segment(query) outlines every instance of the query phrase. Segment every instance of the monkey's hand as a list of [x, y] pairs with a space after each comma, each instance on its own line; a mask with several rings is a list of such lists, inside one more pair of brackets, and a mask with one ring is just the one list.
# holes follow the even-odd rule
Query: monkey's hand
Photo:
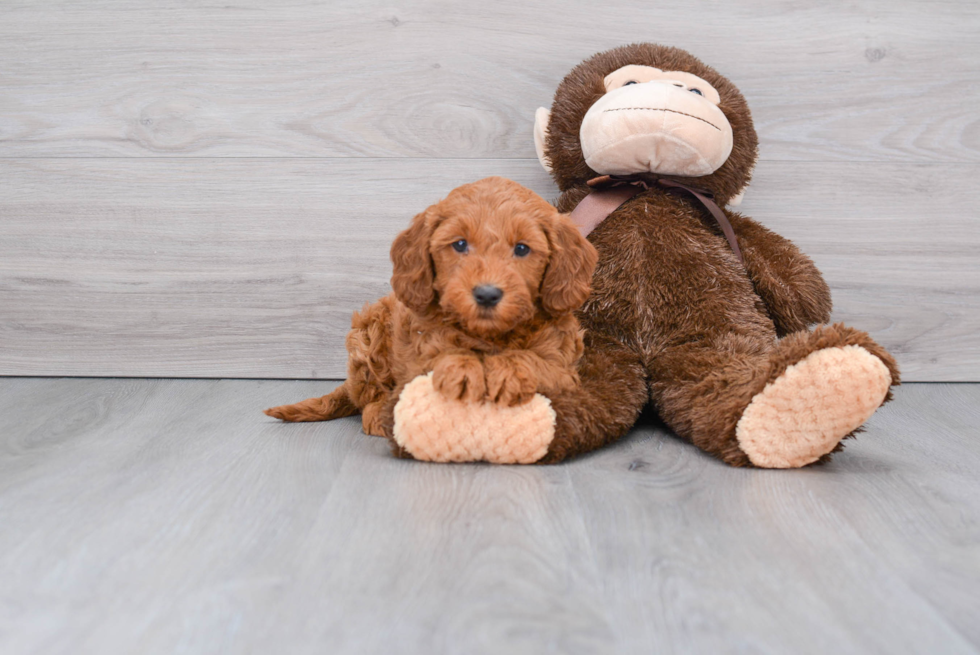
[[812, 325], [829, 322], [832, 305], [829, 287], [812, 261], [791, 242], [748, 218], [735, 213], [728, 213], [745, 260], [747, 271], [756, 291], [763, 301], [781, 336], [808, 328]]

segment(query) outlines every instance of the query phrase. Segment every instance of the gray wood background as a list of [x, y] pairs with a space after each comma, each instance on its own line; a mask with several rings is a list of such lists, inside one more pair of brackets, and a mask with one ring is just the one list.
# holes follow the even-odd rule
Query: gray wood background
[[633, 41], [657, 41], [687, 48], [728, 75], [747, 95], [760, 133], [762, 159], [744, 211], [797, 242], [813, 256], [833, 286], [837, 319], [870, 331], [899, 357], [906, 380], [980, 380], [980, 101], [980, 3], [970, 0], [933, 1], [869, 0], [847, 4], [767, 1], [595, 2], [238, 2], [232, 5], [185, 2], [5, 2], [0, 5], [0, 375], [32, 375], [335, 378], [344, 376], [343, 338], [352, 309], [387, 292], [388, 244], [410, 217], [460, 183], [493, 174], [509, 176], [551, 198], [556, 189], [535, 161], [530, 129], [535, 108], [549, 104], [555, 85], [573, 65], [593, 52]]

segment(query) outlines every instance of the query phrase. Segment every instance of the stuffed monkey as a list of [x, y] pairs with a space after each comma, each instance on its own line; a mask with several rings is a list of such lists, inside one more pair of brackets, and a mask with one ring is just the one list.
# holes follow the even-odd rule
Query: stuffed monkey
[[[830, 325], [830, 291], [812, 261], [788, 241], [748, 218], [723, 207], [737, 204], [748, 184], [757, 156], [757, 137], [745, 99], [730, 81], [682, 49], [638, 43], [601, 53], [577, 65], [559, 85], [551, 110], [538, 109], [534, 133], [538, 156], [561, 190], [557, 209], [571, 214], [600, 254], [590, 297], [580, 312], [586, 347], [579, 368], [582, 386], [550, 397], [555, 423], [537, 436], [548, 444], [541, 463], [552, 463], [608, 444], [626, 433], [649, 402], [675, 434], [731, 465], [776, 468], [799, 467], [828, 459], [889, 397], [900, 376], [894, 359], [865, 333], [840, 324]], [[406, 419], [391, 425], [400, 455], [409, 456], [417, 417], [405, 412]], [[512, 431], [517, 417], [500, 415], [500, 431]], [[439, 416], [429, 416], [427, 430], [438, 429]]]

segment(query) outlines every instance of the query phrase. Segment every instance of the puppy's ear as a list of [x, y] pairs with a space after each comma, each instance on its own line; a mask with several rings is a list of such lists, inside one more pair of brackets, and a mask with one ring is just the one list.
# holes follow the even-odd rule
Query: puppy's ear
[[393, 265], [391, 285], [397, 298], [416, 313], [423, 313], [435, 298], [434, 284], [434, 266], [429, 250], [429, 242], [437, 222], [434, 213], [429, 209], [415, 216], [409, 227], [398, 235], [392, 245], [390, 254]]
[[591, 279], [598, 259], [597, 251], [580, 233], [567, 216], [555, 212], [549, 221], [545, 221], [544, 227], [550, 243], [551, 255], [540, 289], [540, 297], [543, 308], [551, 315], [561, 315], [579, 308], [589, 296]]

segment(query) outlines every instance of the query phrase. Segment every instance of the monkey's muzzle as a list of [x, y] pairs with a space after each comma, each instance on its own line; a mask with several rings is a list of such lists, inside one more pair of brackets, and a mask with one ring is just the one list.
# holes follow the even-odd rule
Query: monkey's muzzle
[[585, 160], [590, 168], [600, 174], [623, 175], [648, 172], [666, 175], [701, 176], [714, 172], [728, 159], [733, 147], [732, 129], [722, 110], [710, 101], [678, 83], [655, 81], [625, 86], [607, 93], [589, 109], [581, 124], [580, 139]]

